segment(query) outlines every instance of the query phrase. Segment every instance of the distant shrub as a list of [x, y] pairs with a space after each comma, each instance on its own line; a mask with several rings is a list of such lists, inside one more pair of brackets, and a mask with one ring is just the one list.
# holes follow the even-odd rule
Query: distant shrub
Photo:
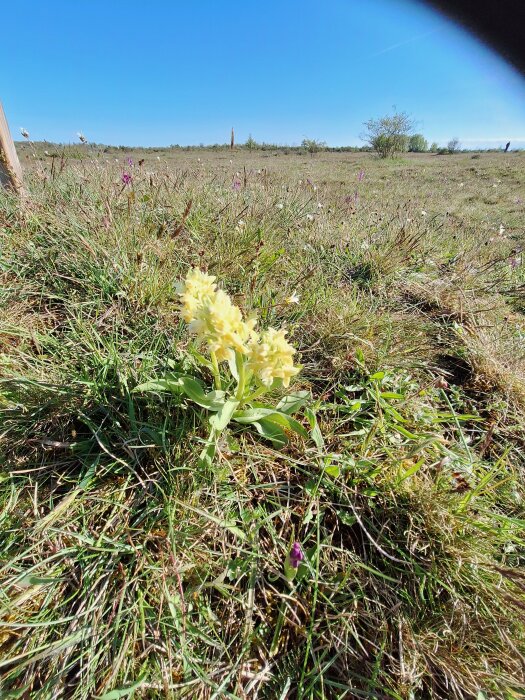
[[410, 137], [409, 142], [408, 150], [411, 152], [426, 152], [428, 149], [428, 143], [422, 134], [415, 134]]
[[397, 153], [407, 151], [409, 147], [410, 135], [413, 128], [413, 122], [407, 113], [404, 112], [398, 113], [397, 112], [392, 115], [386, 115], [377, 119], [369, 119], [364, 125], [367, 131], [360, 137], [366, 141], [381, 158], [394, 157]]
[[302, 147], [312, 156], [316, 153], [325, 148], [326, 146], [325, 142], [314, 139], [305, 138], [302, 142]]
[[260, 146], [259, 145], [253, 138], [251, 134], [250, 134], [247, 140], [244, 145], [244, 147], [251, 151], [252, 150], [256, 149]]
[[461, 145], [458, 138], [455, 137], [449, 141], [447, 145], [447, 149], [450, 154], [456, 153], [460, 151], [461, 149]]

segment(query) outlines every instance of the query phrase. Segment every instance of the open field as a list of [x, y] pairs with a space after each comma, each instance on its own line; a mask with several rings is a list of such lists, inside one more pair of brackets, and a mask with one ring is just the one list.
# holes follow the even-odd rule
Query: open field
[[[30, 197], [19, 204], [12, 195], [0, 192], [0, 454], [1, 540], [0, 697], [29, 699], [154, 698], [437, 698], [525, 698], [525, 512], [525, 267], [521, 259], [525, 233], [525, 153], [408, 156], [385, 162], [365, 153], [320, 153], [314, 157], [272, 152], [96, 149], [21, 146]], [[222, 434], [212, 466], [197, 461], [207, 435], [203, 409], [180, 394], [134, 389], [171, 371], [193, 373], [211, 390], [213, 375], [196, 360], [194, 342], [180, 316], [175, 285], [193, 265], [209, 271], [245, 312], [256, 311], [261, 327], [285, 325], [303, 370], [292, 379], [291, 392], [308, 391], [308, 399], [295, 416], [309, 436], [291, 435], [283, 448], [234, 423]], [[294, 541], [306, 555], [291, 582], [285, 575], [285, 561]]]

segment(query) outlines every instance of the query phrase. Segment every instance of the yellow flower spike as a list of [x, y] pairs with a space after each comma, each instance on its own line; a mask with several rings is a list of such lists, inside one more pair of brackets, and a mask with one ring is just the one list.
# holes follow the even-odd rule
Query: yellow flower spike
[[216, 277], [208, 275], [197, 268], [193, 268], [188, 273], [184, 282], [178, 284], [176, 288], [182, 305], [182, 317], [187, 323], [191, 323], [196, 317], [199, 309], [206, 300], [215, 295], [217, 286], [215, 283]]
[[270, 328], [262, 333], [258, 341], [254, 338], [248, 344], [249, 355], [248, 366], [265, 386], [270, 387], [275, 379], [282, 379], [283, 387], [288, 387], [291, 378], [299, 373], [300, 368], [293, 365], [293, 356], [296, 351], [288, 342], [285, 337], [287, 331]]
[[210, 351], [214, 352], [219, 362], [233, 359], [236, 351], [244, 355], [248, 352], [247, 343], [254, 335], [255, 318], [244, 322], [240, 309], [232, 303], [230, 298], [223, 290], [218, 290], [212, 295], [206, 297], [201, 305], [196, 310], [194, 319], [189, 323], [189, 330], [197, 336], [199, 340], [207, 342]]

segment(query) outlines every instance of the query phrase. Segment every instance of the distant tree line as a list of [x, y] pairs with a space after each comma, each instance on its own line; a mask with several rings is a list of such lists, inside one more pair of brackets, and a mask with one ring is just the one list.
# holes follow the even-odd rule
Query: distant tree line
[[[393, 158], [402, 153], [434, 153], [440, 155], [453, 154], [461, 152], [480, 151], [492, 153], [509, 151], [510, 141], [505, 147], [481, 149], [463, 149], [458, 138], [453, 138], [444, 146], [440, 146], [435, 142], [429, 143], [422, 133], [415, 133], [415, 123], [406, 112], [395, 112], [390, 115], [385, 115], [376, 119], [371, 119], [364, 123], [365, 130], [360, 138], [365, 142], [363, 146], [328, 146], [324, 141], [305, 137], [300, 145], [286, 145], [267, 142], [258, 142], [250, 134], [245, 143], [236, 145], [234, 150], [261, 151], [271, 151], [285, 154], [309, 154], [313, 157], [320, 152], [375, 152], [380, 158]], [[231, 142], [227, 143], [188, 145], [171, 144], [167, 147], [135, 147], [123, 145], [113, 146], [94, 142], [87, 145], [77, 145], [80, 157], [84, 157], [84, 148], [97, 149], [106, 153], [117, 151], [129, 152], [136, 150], [153, 153], [160, 153], [166, 150], [194, 151], [201, 150], [229, 151], [232, 149]], [[44, 142], [34, 142], [32, 146], [55, 147], [61, 145]], [[26, 141], [19, 143], [19, 148], [25, 149]]]

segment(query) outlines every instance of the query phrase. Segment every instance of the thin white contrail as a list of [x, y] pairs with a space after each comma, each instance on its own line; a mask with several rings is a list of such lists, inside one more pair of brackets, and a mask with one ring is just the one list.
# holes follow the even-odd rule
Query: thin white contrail
[[426, 37], [439, 31], [439, 29], [435, 29], [418, 35], [416, 35], [406, 40], [397, 43], [368, 56], [368, 58], [376, 57], [396, 49], [400, 47]]

